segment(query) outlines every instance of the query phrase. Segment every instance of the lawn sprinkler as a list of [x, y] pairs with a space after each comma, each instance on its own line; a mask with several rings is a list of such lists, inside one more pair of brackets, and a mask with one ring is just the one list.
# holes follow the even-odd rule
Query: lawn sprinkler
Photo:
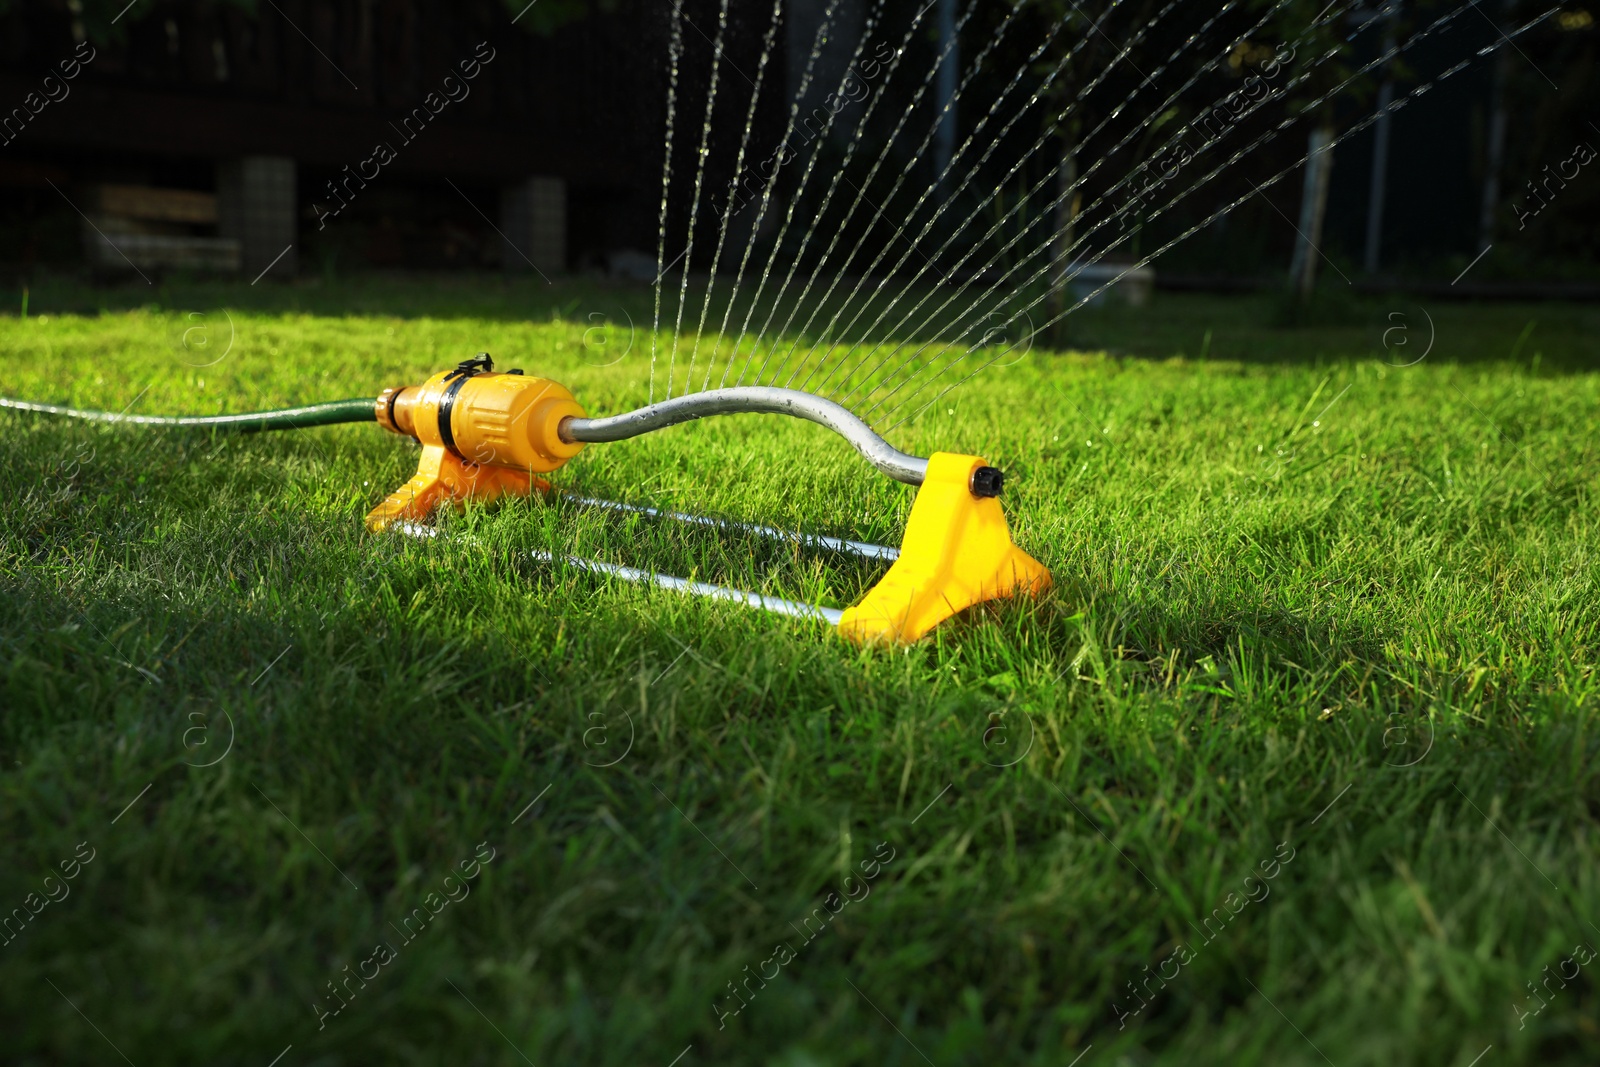
[[150, 426], [218, 428], [249, 432], [367, 421], [418, 441], [423, 449], [416, 474], [367, 514], [367, 529], [429, 535], [425, 521], [442, 505], [555, 492], [542, 476], [562, 467], [588, 444], [620, 441], [711, 415], [746, 413], [784, 414], [819, 424], [840, 435], [883, 475], [919, 488], [900, 549], [599, 500], [572, 498], [579, 503], [741, 531], [893, 563], [884, 578], [855, 606], [840, 611], [577, 557], [562, 557], [568, 564], [632, 581], [745, 604], [782, 614], [821, 619], [855, 642], [913, 642], [965, 607], [1022, 592], [1042, 593], [1052, 583], [1048, 570], [1014, 544], [998, 499], [1005, 478], [981, 457], [938, 452], [925, 459], [899, 452], [845, 407], [807, 392], [773, 387], [736, 387], [693, 393], [608, 418], [591, 418], [565, 386], [516, 370], [497, 372], [487, 352], [415, 385], [386, 388], [374, 401], [363, 398], [277, 411], [212, 417], [119, 416], [0, 398], [0, 407], [101, 421]]

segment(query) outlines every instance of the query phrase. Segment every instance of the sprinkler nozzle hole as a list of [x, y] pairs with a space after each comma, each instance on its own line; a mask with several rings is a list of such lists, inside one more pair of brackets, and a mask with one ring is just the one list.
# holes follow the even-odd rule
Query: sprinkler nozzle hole
[[1001, 496], [1004, 484], [1004, 475], [1002, 471], [992, 466], [982, 466], [973, 472], [970, 482], [970, 490], [974, 496], [982, 498], [992, 498]]

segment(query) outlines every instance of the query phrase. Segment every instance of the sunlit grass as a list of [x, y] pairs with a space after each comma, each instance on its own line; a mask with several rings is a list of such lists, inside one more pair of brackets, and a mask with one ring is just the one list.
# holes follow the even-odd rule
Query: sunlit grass
[[[672, 1063], [834, 1064], [1035, 1064], [1102, 1063], [1472, 1063], [1591, 1063], [1600, 1049], [1593, 970], [1540, 987], [1581, 942], [1600, 944], [1596, 817], [1596, 514], [1600, 313], [1588, 308], [1431, 306], [1434, 349], [1382, 347], [1394, 312], [1420, 330], [1416, 304], [1341, 305], [1291, 330], [1268, 301], [1165, 297], [1143, 314], [1111, 309], [1073, 317], [1066, 354], [1034, 350], [894, 431], [901, 449], [979, 452], [1010, 474], [1005, 502], [1018, 541], [1055, 571], [1056, 589], [1042, 600], [979, 608], [909, 650], [859, 651], [812, 624], [636, 587], [534, 561], [533, 550], [571, 553], [843, 606], [876, 580], [878, 568], [717, 532], [527, 501], [451, 517], [434, 543], [364, 535], [360, 517], [414, 468], [415, 448], [368, 425], [234, 439], [0, 417], [0, 568], [9, 610], [0, 632], [0, 902], [27, 910], [82, 841], [96, 857], [4, 947], [0, 1029], [16, 1062], [90, 1062], [191, 1063], [287, 1063]], [[364, 279], [286, 289], [185, 285], [104, 292], [37, 286], [27, 319], [0, 317], [0, 395], [150, 413], [234, 411], [371, 394], [481, 352], [569, 384], [594, 414], [619, 411], [650, 396], [649, 293], [596, 286]], [[816, 426], [746, 416], [705, 422], [587, 451], [554, 478], [561, 489], [894, 544], [913, 498]], [[496, 856], [419, 934], [399, 926], [484, 841]], [[382, 942], [395, 952], [374, 978], [341, 986]]]

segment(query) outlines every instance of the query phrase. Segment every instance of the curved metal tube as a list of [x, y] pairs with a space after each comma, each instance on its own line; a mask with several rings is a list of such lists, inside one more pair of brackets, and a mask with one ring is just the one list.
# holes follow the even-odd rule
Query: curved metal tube
[[596, 419], [567, 418], [557, 430], [564, 441], [593, 443], [621, 441], [666, 427], [714, 415], [740, 413], [767, 413], [788, 415], [823, 425], [843, 437], [872, 465], [892, 479], [912, 485], [923, 484], [929, 460], [898, 451], [871, 429], [867, 423], [839, 404], [802, 391], [774, 387], [758, 386], [713, 390], [677, 397], [620, 415]]

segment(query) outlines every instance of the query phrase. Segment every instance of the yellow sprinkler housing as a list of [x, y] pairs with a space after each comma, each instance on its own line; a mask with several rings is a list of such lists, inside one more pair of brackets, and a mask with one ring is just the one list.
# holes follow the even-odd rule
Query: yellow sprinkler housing
[[890, 641], [905, 643], [916, 641], [941, 622], [969, 606], [1022, 591], [1040, 595], [1051, 587], [1050, 571], [1014, 544], [999, 502], [998, 472], [977, 456], [936, 453], [930, 457], [925, 478], [913, 505], [897, 562], [859, 604], [844, 611], [837, 627], [842, 635], [859, 643]]
[[547, 493], [549, 484], [533, 475], [556, 470], [583, 449], [583, 443], [563, 440], [558, 431], [563, 420], [586, 415], [567, 388], [546, 379], [527, 376], [520, 371], [493, 373], [491, 358], [485, 354], [432, 377], [418, 386], [388, 388], [376, 399], [375, 418], [385, 429], [417, 439], [424, 447], [416, 475], [371, 511], [366, 518], [367, 529], [377, 532], [397, 521], [422, 521], [441, 503], [459, 504], [470, 498], [487, 502], [504, 494], [527, 495], [535, 488]]

